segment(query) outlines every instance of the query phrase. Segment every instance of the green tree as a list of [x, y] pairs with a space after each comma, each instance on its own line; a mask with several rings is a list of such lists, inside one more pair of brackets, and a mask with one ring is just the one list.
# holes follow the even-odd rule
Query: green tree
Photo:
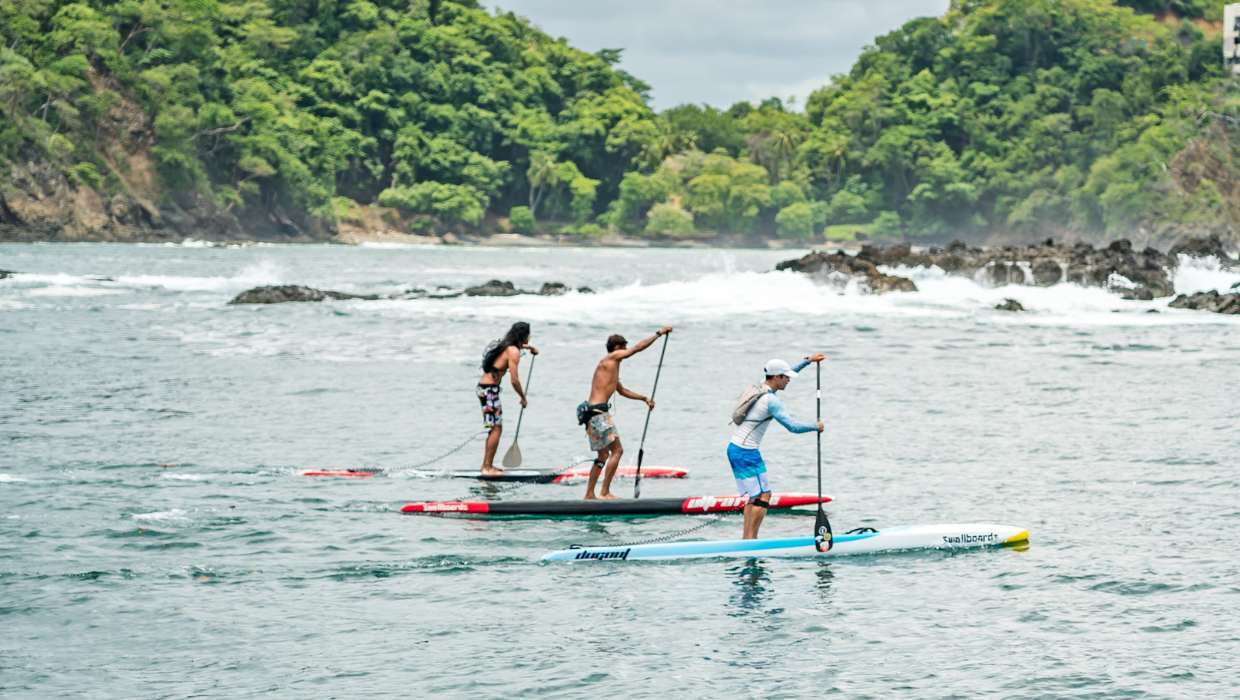
[[509, 218], [514, 230], [526, 234], [533, 233], [536, 223], [534, 216], [530, 209], [525, 206], [515, 206], [510, 211]]
[[788, 205], [779, 211], [775, 219], [780, 237], [808, 239], [814, 237], [816, 230], [823, 224], [819, 216], [819, 212], [810, 202], [797, 202]]
[[654, 205], [648, 213], [644, 234], [651, 236], [686, 237], [695, 233], [693, 216], [676, 204], [666, 202]]

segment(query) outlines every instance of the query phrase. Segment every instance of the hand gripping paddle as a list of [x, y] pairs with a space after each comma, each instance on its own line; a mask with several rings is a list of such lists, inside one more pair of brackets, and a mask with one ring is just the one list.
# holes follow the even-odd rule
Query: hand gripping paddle
[[[820, 430], [817, 434], [817, 489], [819, 501], [814, 530], [814, 542], [817, 552], [826, 552], [831, 549], [833, 542], [832, 529], [821, 502], [822, 492], [821, 439], [822, 434]], [[821, 362], [817, 362], [816, 367], [816, 410], [817, 420], [821, 422]]]

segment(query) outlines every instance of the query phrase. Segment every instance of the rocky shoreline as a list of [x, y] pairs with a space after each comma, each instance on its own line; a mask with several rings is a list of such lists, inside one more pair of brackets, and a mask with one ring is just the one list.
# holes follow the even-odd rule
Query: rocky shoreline
[[946, 246], [915, 250], [908, 243], [885, 246], [864, 245], [855, 256], [841, 251], [830, 253], [815, 251], [798, 259], [783, 261], [775, 268], [808, 274], [823, 282], [838, 286], [854, 282], [872, 293], [917, 291], [913, 280], [879, 269], [936, 267], [951, 275], [965, 276], [988, 286], [1017, 285], [1049, 286], [1064, 282], [1109, 289], [1130, 300], [1150, 300], [1174, 295], [1172, 277], [1181, 253], [1198, 257], [1213, 255], [1225, 266], [1237, 265], [1217, 236], [1186, 239], [1166, 253], [1150, 247], [1137, 251], [1128, 240], [1120, 239], [1098, 249], [1086, 243], [1065, 244], [1047, 240], [1038, 245], [979, 248], [957, 241]]
[[[947, 246], [916, 249], [905, 243], [886, 246], [864, 245], [857, 253], [814, 251], [799, 258], [778, 263], [775, 270], [799, 272], [842, 289], [852, 284], [869, 293], [917, 292], [915, 281], [897, 273], [904, 269], [936, 267], [951, 275], [965, 276], [987, 286], [1024, 285], [1049, 286], [1065, 282], [1107, 289], [1124, 299], [1149, 301], [1174, 295], [1173, 277], [1182, 254], [1194, 257], [1214, 256], [1225, 269], [1240, 269], [1240, 262], [1232, 257], [1218, 237], [1186, 239], [1166, 253], [1148, 247], [1139, 251], [1123, 238], [1098, 249], [1085, 243], [1063, 244], [1048, 240], [1036, 245], [981, 248], [955, 241]], [[494, 279], [483, 284], [465, 288], [415, 286], [390, 295], [356, 294], [299, 285], [262, 286], [242, 292], [227, 303], [232, 305], [313, 302], [329, 300], [444, 299], [463, 297], [557, 296], [569, 293], [589, 294], [595, 291], [587, 287], [571, 288], [561, 282], [546, 282], [536, 289], [521, 289], [510, 281]], [[1240, 283], [1227, 293], [1212, 291], [1189, 295], [1181, 294], [1169, 303], [1170, 307], [1240, 315]], [[1017, 312], [1026, 310], [1017, 300], [1008, 298], [996, 306], [996, 310]], [[12, 273], [0, 269], [0, 279]]]
[[1169, 303], [1170, 308], [1201, 310], [1230, 315], [1240, 315], [1240, 282], [1232, 287], [1228, 293], [1220, 293], [1215, 290], [1196, 293], [1191, 295], [1181, 294]]
[[[476, 297], [505, 297], [522, 295], [559, 296], [575, 290], [560, 282], [546, 282], [537, 291], [518, 288], [510, 281], [490, 280], [484, 284], [460, 289], [441, 286], [435, 288], [413, 287], [397, 294], [385, 295], [359, 295], [330, 290], [323, 290], [301, 285], [273, 285], [257, 287], [244, 291], [229, 301], [229, 305], [294, 303], [303, 302], [319, 302], [327, 300], [368, 300], [391, 299], [449, 299], [463, 296]], [[581, 294], [593, 294], [593, 290], [588, 287], [579, 287], [575, 291]]]

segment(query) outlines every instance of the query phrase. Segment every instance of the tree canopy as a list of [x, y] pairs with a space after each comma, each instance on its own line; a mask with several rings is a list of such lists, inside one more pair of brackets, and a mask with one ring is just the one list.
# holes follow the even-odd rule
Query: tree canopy
[[122, 150], [146, 149], [163, 202], [240, 216], [327, 223], [354, 204], [390, 206], [425, 226], [474, 228], [511, 213], [518, 230], [619, 231], [648, 236], [738, 235], [812, 238], [845, 225], [885, 235], [942, 237], [1001, 232], [1034, 235], [1064, 231], [1124, 234], [1139, 226], [1155, 232], [1189, 226], [1232, 233], [1240, 226], [1240, 88], [1221, 71], [1216, 31], [1219, 9], [1204, 0], [955, 0], [945, 17], [913, 20], [867, 47], [850, 71], [813, 93], [801, 113], [774, 99], [730, 106], [681, 105], [656, 114], [649, 105], [649, 86], [619, 68], [619, 49], [587, 53], [546, 35], [520, 16], [487, 10], [472, 0], [10, 0], [0, 5], [0, 162], [42, 160], [78, 186], [113, 192], [132, 180]]

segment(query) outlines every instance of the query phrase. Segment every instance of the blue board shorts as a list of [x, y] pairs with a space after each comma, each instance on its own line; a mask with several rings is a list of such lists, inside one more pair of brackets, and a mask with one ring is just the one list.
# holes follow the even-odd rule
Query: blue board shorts
[[753, 499], [762, 493], [770, 492], [766, 467], [759, 450], [742, 448], [730, 443], [727, 450], [728, 457], [737, 486], [739, 494]]

